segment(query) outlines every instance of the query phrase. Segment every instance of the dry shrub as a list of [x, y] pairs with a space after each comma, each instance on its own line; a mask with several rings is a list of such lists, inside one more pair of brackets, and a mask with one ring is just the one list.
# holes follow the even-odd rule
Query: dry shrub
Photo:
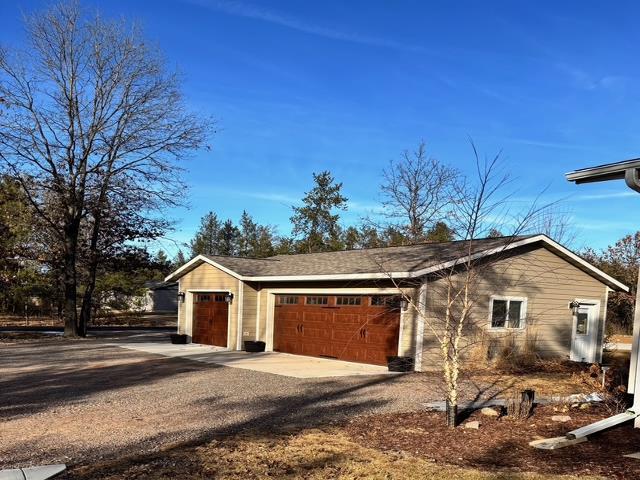
[[540, 358], [537, 352], [537, 334], [531, 330], [527, 329], [523, 340], [519, 339], [518, 335], [511, 333], [504, 336], [495, 354], [494, 365], [497, 370], [508, 373], [525, 373], [534, 370]]
[[624, 382], [624, 376], [617, 367], [610, 367], [606, 372], [603, 383], [602, 378], [604, 373], [602, 367], [597, 364], [592, 364], [587, 371], [583, 371], [573, 374], [574, 378], [580, 383], [588, 387], [591, 391], [599, 393], [604, 399], [603, 405], [613, 414], [620, 413], [627, 409], [629, 405], [629, 400]]

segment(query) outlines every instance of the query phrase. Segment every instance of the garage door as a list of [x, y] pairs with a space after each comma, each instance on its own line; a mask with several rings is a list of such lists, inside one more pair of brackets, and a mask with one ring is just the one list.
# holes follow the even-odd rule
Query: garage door
[[228, 315], [228, 303], [226, 302], [223, 294], [207, 293], [194, 295], [194, 308], [193, 342], [198, 343], [226, 347], [227, 343]]
[[395, 296], [355, 296], [277, 295], [274, 318], [274, 350], [289, 353], [333, 358], [344, 360], [384, 365], [387, 361], [387, 356], [397, 355], [400, 319], [400, 298]]

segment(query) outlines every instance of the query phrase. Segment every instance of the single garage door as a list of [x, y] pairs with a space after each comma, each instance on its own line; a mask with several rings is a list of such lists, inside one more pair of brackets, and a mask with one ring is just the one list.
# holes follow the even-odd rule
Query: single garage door
[[400, 298], [396, 296], [381, 295], [365, 296], [297, 295], [277, 295], [274, 318], [274, 350], [296, 354], [334, 358], [343, 360], [385, 365], [387, 361], [387, 356], [397, 355], [400, 319]]
[[193, 317], [194, 321], [192, 338], [194, 343], [205, 344], [226, 347], [227, 343], [228, 317], [228, 305], [223, 294], [210, 293], [194, 294], [194, 310]]

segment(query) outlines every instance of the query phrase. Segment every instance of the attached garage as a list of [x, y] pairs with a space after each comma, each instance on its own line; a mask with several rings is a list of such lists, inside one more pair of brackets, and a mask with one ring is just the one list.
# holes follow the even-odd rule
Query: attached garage
[[[178, 331], [185, 334], [194, 342], [242, 350], [246, 341], [263, 341], [266, 350], [349, 361], [385, 365], [388, 357], [397, 355], [414, 358], [416, 370], [434, 369], [442, 359], [434, 327], [442, 320], [446, 305], [449, 273], [461, 271], [472, 249], [472, 258], [484, 266], [473, 292], [473, 310], [470, 314], [469, 345], [481, 333], [490, 343], [509, 336], [524, 342], [528, 332], [535, 332], [537, 352], [544, 357], [578, 358], [597, 362], [601, 357], [605, 310], [609, 290], [627, 291], [627, 287], [544, 235], [533, 236], [476, 239], [471, 246], [466, 241], [440, 242], [385, 248], [277, 256], [262, 259], [199, 255], [168, 276], [166, 281], [179, 281]], [[589, 318], [588, 339], [582, 331], [580, 319], [569, 306], [577, 301]], [[580, 353], [576, 348], [586, 342], [589, 346]]]
[[385, 365], [389, 356], [397, 355], [400, 329], [400, 300], [399, 296], [377, 295], [277, 295], [275, 305], [273, 350], [282, 352]]

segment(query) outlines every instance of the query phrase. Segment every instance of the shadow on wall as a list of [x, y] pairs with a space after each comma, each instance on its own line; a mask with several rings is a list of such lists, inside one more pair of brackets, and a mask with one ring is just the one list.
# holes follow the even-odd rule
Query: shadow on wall
[[[567, 359], [570, 353], [573, 322], [572, 313], [567, 304], [575, 298], [591, 298], [602, 302], [605, 286], [582, 271], [545, 249], [529, 246], [501, 254], [473, 265], [473, 277], [469, 288], [472, 306], [470, 319], [465, 325], [464, 341], [460, 350], [462, 358], [476, 362], [480, 360], [485, 361], [505, 353], [519, 351], [523, 357], [529, 356], [532, 362], [538, 357]], [[458, 289], [463, 285], [464, 269], [432, 275], [428, 280], [423, 359], [424, 366], [441, 364], [439, 345], [432, 330], [440, 332], [444, 331], [443, 319], [446, 318], [448, 283]], [[527, 300], [523, 329], [491, 329], [490, 296], [519, 297]], [[449, 305], [456, 316], [461, 312], [461, 300]]]

